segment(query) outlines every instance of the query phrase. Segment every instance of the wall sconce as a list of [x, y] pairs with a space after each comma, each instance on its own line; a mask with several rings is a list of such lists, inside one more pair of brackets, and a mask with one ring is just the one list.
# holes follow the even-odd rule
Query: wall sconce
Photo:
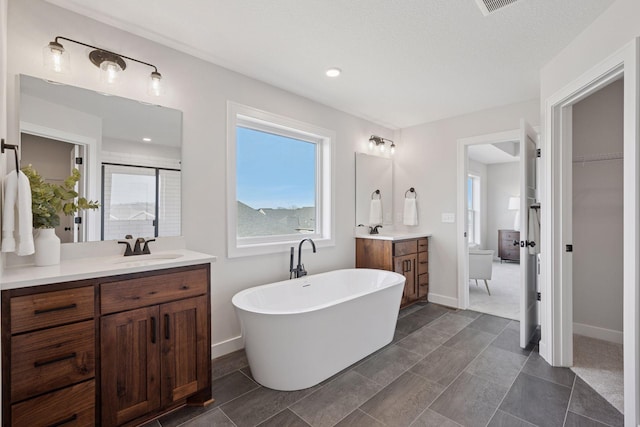
[[395, 143], [391, 140], [374, 135], [371, 135], [369, 139], [369, 149], [372, 150], [377, 146], [381, 153], [384, 153], [386, 148], [384, 143], [390, 142], [390, 153], [393, 155], [395, 152], [395, 147], [396, 149]]
[[114, 85], [117, 81], [120, 73], [125, 70], [127, 65], [124, 58], [153, 68], [148, 85], [148, 93], [153, 96], [161, 96], [161, 82], [162, 76], [158, 71], [156, 66], [127, 56], [103, 49], [81, 42], [61, 36], [57, 36], [54, 40], [44, 47], [43, 52], [44, 67], [56, 73], [65, 73], [69, 71], [69, 54], [58, 40], [64, 40], [94, 49], [89, 54], [89, 59], [94, 65], [100, 69], [100, 80], [107, 85]]

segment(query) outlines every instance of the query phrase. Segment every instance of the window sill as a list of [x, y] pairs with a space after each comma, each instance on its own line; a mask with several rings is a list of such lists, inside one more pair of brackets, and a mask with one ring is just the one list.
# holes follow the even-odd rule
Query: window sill
[[[301, 236], [301, 239], [282, 242], [244, 245], [235, 247], [228, 247], [228, 258], [238, 258], [242, 257], [262, 255], [282, 253], [288, 253], [293, 245], [297, 250], [298, 243], [306, 237]], [[335, 246], [335, 239], [331, 238], [314, 238], [313, 241], [318, 248]], [[306, 246], [305, 244], [304, 248], [310, 248], [311, 246]]]

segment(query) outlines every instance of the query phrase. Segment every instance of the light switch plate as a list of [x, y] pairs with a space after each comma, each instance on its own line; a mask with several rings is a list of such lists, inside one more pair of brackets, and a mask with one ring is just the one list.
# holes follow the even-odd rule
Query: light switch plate
[[454, 223], [455, 221], [455, 214], [453, 213], [442, 213], [441, 218], [443, 219], [441, 219], [443, 223]]

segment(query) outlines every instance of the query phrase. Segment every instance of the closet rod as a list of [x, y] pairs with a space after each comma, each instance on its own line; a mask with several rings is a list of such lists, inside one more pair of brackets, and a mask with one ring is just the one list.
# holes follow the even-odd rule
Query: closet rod
[[573, 163], [583, 163], [601, 161], [612, 160], [623, 159], [623, 152], [614, 152], [612, 153], [608, 153], [598, 154], [592, 155], [578, 156], [573, 159]]

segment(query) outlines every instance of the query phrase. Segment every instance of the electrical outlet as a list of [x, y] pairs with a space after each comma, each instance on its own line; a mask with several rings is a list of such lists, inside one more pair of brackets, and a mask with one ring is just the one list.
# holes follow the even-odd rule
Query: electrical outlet
[[455, 221], [455, 214], [453, 213], [442, 213], [441, 217], [441, 221], [444, 223], [454, 223]]

